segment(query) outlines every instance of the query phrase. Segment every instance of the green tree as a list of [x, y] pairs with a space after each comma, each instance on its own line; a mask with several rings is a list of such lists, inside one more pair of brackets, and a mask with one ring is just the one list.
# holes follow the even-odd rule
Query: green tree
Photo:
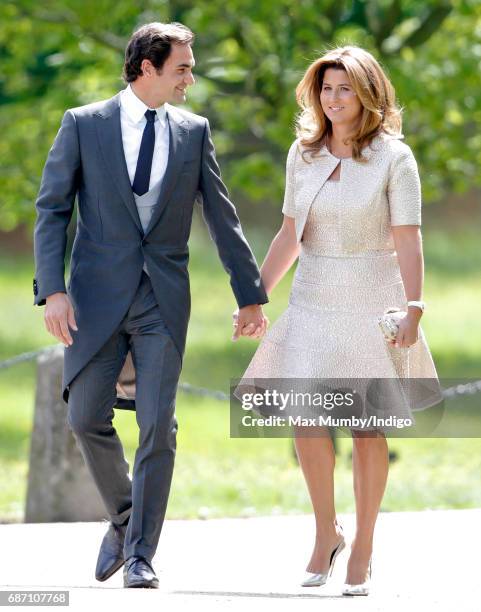
[[0, 6], [0, 157], [2, 161], [0, 172], [0, 228], [7, 230], [34, 219], [34, 203], [45, 158], [65, 109], [110, 96], [124, 86], [120, 78], [125, 43], [134, 28], [149, 21], [181, 21], [197, 32], [195, 47], [197, 85], [190, 90], [189, 108], [209, 117], [224, 177], [244, 217], [264, 219], [279, 214], [283, 188], [285, 155], [292, 138], [296, 108], [294, 89], [308, 63], [328, 47], [345, 44], [358, 44], [375, 53], [394, 83], [400, 104], [405, 108], [404, 134], [416, 153], [421, 170], [425, 203], [452, 191], [461, 192], [481, 182], [478, 169], [481, 159], [481, 100], [479, 96], [479, 70], [481, 54], [481, 4], [476, 0], [379, 0], [229, 0], [198, 0], [194, 3], [181, 0], [143, 0], [134, 4], [123, 0], [72, 0], [56, 1], [6, 0]]

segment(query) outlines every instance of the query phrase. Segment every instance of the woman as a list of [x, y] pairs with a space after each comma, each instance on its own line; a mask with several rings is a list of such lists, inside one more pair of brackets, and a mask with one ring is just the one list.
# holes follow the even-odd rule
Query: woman
[[[389, 379], [424, 378], [435, 381], [421, 400], [415, 398], [406, 408], [406, 414], [441, 402], [442, 397], [436, 372], [420, 323], [424, 307], [422, 300], [423, 264], [421, 233], [421, 191], [417, 165], [410, 147], [402, 141], [401, 110], [396, 106], [394, 89], [376, 59], [362, 48], [347, 46], [331, 50], [311, 64], [295, 91], [301, 111], [297, 124], [297, 136], [288, 153], [283, 225], [273, 240], [260, 272], [268, 295], [299, 256], [288, 308], [265, 335], [243, 377], [243, 381], [255, 379], [256, 389], [262, 379], [309, 378]], [[343, 595], [368, 595], [374, 528], [386, 484], [388, 469], [388, 447], [382, 428], [353, 429], [353, 477], [356, 508], [356, 532], [351, 549]], [[301, 426], [294, 429], [296, 450], [312, 501], [316, 523], [316, 538], [303, 587], [324, 585], [339, 552], [345, 547], [342, 528], [335, 517], [333, 475], [336, 456], [327, 430], [320, 427], [318, 436], [306, 436]], [[377, 321], [389, 306], [405, 311], [395, 341], [387, 343]], [[253, 329], [243, 328], [242, 335], [253, 335]]]

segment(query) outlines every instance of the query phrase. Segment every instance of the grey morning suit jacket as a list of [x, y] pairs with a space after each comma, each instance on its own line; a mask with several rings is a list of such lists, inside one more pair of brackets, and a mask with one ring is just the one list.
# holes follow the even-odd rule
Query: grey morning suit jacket
[[[69, 384], [116, 330], [131, 304], [140, 281], [143, 266], [146, 262], [159, 308], [182, 359], [190, 313], [190, 292], [188, 270], [188, 243], [195, 200], [203, 206], [203, 215], [224, 267], [229, 274], [233, 292], [239, 308], [251, 304], [262, 304], [268, 301], [255, 259], [243, 234], [235, 208], [221, 179], [207, 119], [166, 104], [169, 127], [169, 159], [159, 196], [148, 227], [143, 231], [129, 178], [123, 151], [120, 118], [120, 93], [113, 98], [66, 111], [60, 128], [47, 159], [36, 204], [37, 216], [34, 233], [35, 273], [34, 283], [34, 305], [44, 305], [47, 296], [56, 292], [67, 292], [73, 304], [78, 330], [71, 330], [73, 345], [65, 349], [62, 398], [68, 403]], [[135, 376], [130, 353], [117, 384], [117, 407], [135, 409]], [[71, 259], [71, 276], [66, 290], [64, 277], [64, 261], [66, 246], [66, 231], [72, 215], [76, 195], [78, 195], [78, 219]]]

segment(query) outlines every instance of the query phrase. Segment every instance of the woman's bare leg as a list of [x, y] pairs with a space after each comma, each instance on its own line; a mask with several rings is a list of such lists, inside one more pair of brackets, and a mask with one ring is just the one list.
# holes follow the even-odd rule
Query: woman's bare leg
[[295, 446], [300, 465], [308, 488], [314, 511], [316, 527], [316, 535], [314, 549], [306, 571], [314, 573], [328, 573], [331, 552], [339, 541], [341, 532], [337, 522], [334, 501], [334, 478], [335, 456], [333, 444], [327, 428], [323, 427], [316, 428], [316, 437], [312, 437], [314, 428], [310, 427], [304, 428], [298, 426], [295, 430]]
[[347, 567], [347, 574], [345, 582], [349, 584], [360, 584], [366, 580], [369, 563], [372, 552], [374, 528], [386, 486], [389, 464], [389, 455], [387, 442], [383, 432], [378, 432], [376, 437], [373, 437], [373, 432], [359, 432], [353, 432], [353, 480], [356, 508], [356, 534], [352, 544], [351, 553]]

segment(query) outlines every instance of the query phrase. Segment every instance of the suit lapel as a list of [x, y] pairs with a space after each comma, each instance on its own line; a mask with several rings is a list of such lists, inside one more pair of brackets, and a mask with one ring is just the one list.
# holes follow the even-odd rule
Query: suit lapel
[[171, 105], [166, 105], [169, 130], [169, 150], [167, 167], [163, 178], [158, 199], [148, 226], [146, 230], [145, 235], [149, 234], [160, 219], [163, 212], [168, 202], [176, 183], [183, 165], [188, 137], [187, 123], [180, 114]]
[[[298, 207], [299, 213], [297, 217], [296, 229], [297, 241], [301, 241], [304, 228], [311, 206], [316, 196], [337, 165], [337, 161], [333, 158], [325, 155], [321, 149], [321, 157], [312, 159], [310, 164], [305, 163], [302, 159], [298, 162], [296, 173], [296, 203]], [[313, 167], [316, 169], [313, 173]]]
[[100, 148], [106, 165], [116, 186], [136, 225], [141, 233], [143, 233], [142, 225], [140, 220], [131, 185], [124, 154], [121, 129], [120, 112], [120, 92], [117, 95], [110, 99], [102, 110], [95, 113], [97, 134]]

